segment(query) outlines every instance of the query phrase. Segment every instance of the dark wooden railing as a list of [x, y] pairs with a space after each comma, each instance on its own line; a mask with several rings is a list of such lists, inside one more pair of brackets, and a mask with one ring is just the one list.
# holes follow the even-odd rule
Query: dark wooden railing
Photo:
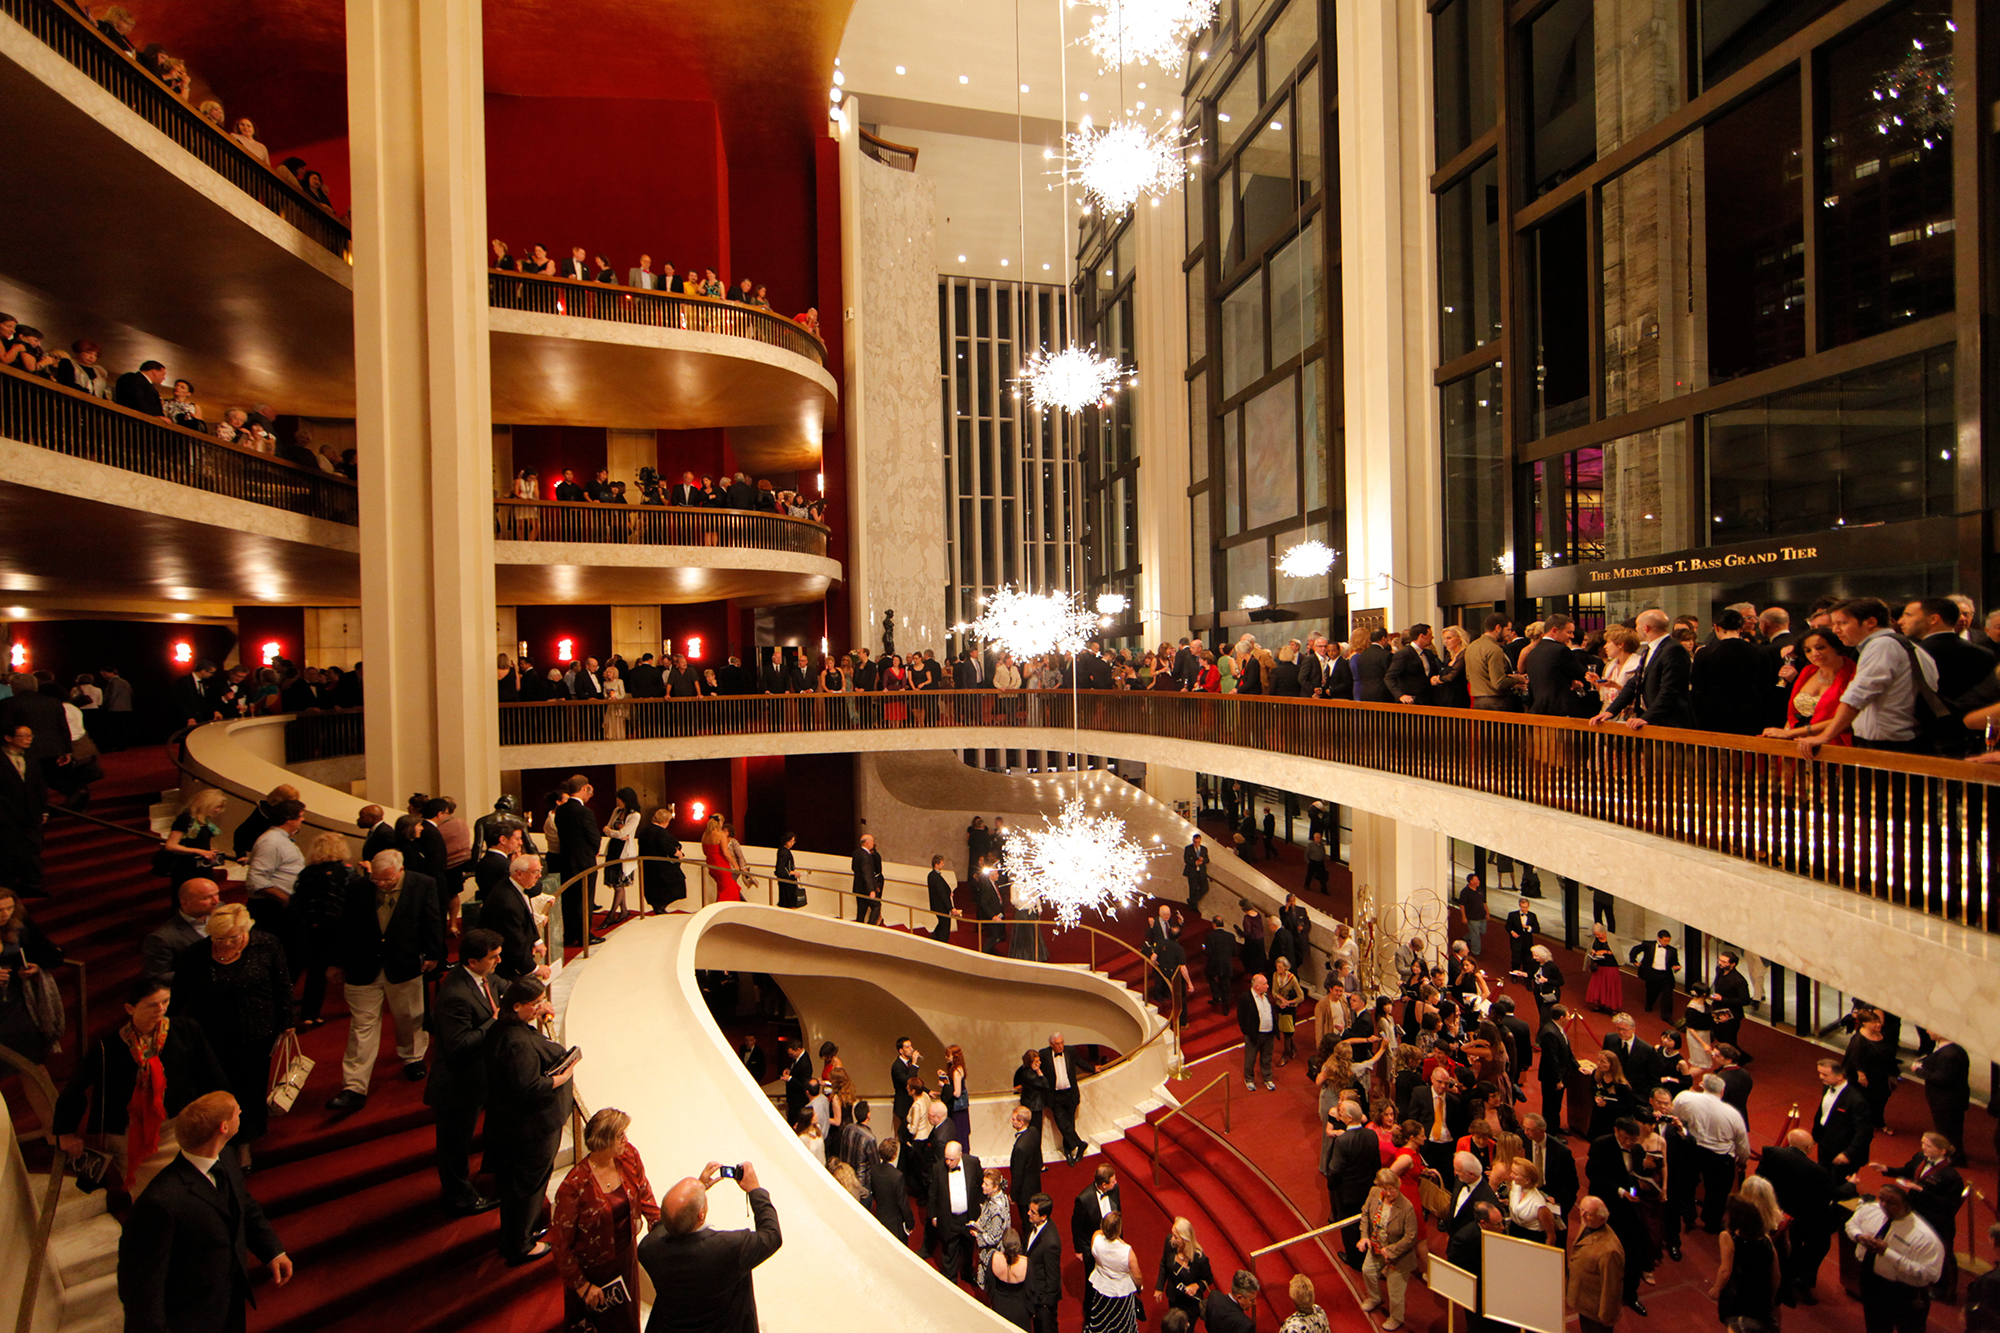
[[95, 26], [61, 0], [0, 0], [0, 12], [6, 15], [198, 160], [331, 253], [351, 258], [350, 228], [289, 180], [245, 151], [233, 138], [205, 118], [165, 84], [113, 45]]
[[915, 172], [920, 150], [915, 147], [895, 143], [885, 139], [863, 128], [860, 132], [860, 151], [872, 160], [895, 169], [907, 172]]
[[678, 329], [748, 338], [791, 351], [823, 366], [827, 357], [824, 343], [804, 326], [774, 311], [731, 301], [605, 284], [495, 270], [489, 272], [489, 295], [492, 308], [546, 314], [575, 316], [648, 327]]
[[495, 500], [496, 537], [500, 540], [655, 546], [707, 546], [825, 556], [829, 529], [808, 520], [754, 511], [648, 505], [613, 505], [579, 502]]
[[0, 367], [0, 436], [157, 479], [324, 520], [352, 525], [357, 523], [356, 489], [346, 479], [270, 457], [120, 406], [8, 368]]
[[[1348, 765], [1522, 801], [1780, 870], [1977, 929], [2000, 933], [2000, 851], [1991, 834], [2000, 767], [1828, 746], [1811, 762], [1786, 743], [1659, 728], [1639, 732], [1563, 719], [1339, 701], [1136, 692], [1016, 692], [968, 691], [498, 705], [502, 746], [943, 727], [1070, 729], [1204, 742]], [[989, 748], [1008, 744], [998, 736], [976, 742]]]
[[342, 711], [304, 713], [291, 717], [284, 725], [285, 763], [291, 764], [358, 755], [365, 752], [363, 714], [358, 708]]

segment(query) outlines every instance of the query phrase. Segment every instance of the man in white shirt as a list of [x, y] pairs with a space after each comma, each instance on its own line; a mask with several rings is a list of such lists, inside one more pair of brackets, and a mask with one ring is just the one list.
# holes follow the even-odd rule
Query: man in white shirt
[[651, 256], [642, 254], [638, 266], [629, 270], [627, 285], [634, 288], [649, 290], [657, 289], [660, 284], [659, 275], [651, 270]]
[[1712, 1074], [1704, 1077], [1700, 1089], [1690, 1089], [1673, 1098], [1672, 1109], [1692, 1138], [1703, 1183], [1703, 1226], [1711, 1234], [1721, 1233], [1725, 1205], [1734, 1185], [1737, 1162], [1747, 1161], [1750, 1151], [1745, 1123], [1739, 1112], [1722, 1100], [1723, 1080]]
[[940, 1255], [945, 1276], [953, 1280], [973, 1281], [973, 1244], [972, 1227], [982, 1203], [982, 1170], [976, 1157], [967, 1157], [959, 1143], [951, 1142], [946, 1146], [933, 1189], [931, 1212], [940, 1241]]
[[1944, 1248], [1935, 1231], [1911, 1210], [1905, 1189], [1891, 1181], [1880, 1186], [1875, 1200], [1858, 1208], [1846, 1226], [1860, 1273], [1860, 1293], [1867, 1333], [1921, 1333], [1926, 1328], [1931, 1298], [1928, 1290], [1941, 1277], [1944, 1261]]
[[1050, 1033], [1049, 1044], [1040, 1051], [1042, 1070], [1049, 1081], [1051, 1091], [1046, 1109], [1055, 1120], [1062, 1142], [1062, 1150], [1066, 1161], [1072, 1164], [1081, 1158], [1087, 1146], [1075, 1129], [1075, 1118], [1080, 1105], [1080, 1079], [1094, 1072], [1089, 1062], [1067, 1049], [1062, 1033]]
[[1244, 1075], [1246, 1090], [1254, 1090], [1258, 1065], [1261, 1061], [1266, 1090], [1276, 1090], [1272, 1073], [1275, 1038], [1275, 1010], [1268, 997], [1269, 979], [1261, 973], [1253, 975], [1250, 988], [1238, 1001], [1239, 1026], [1244, 1038]]
[[1859, 652], [1854, 676], [1842, 695], [1835, 714], [1822, 728], [1799, 741], [1802, 753], [1811, 758], [1817, 748], [1850, 731], [1857, 747], [1929, 754], [1931, 748], [1918, 719], [1929, 714], [1919, 695], [1913, 660], [1927, 691], [1934, 691], [1937, 683], [1936, 662], [1920, 647], [1909, 645], [1896, 633], [1895, 622], [1886, 604], [1875, 598], [1857, 598], [1836, 604], [1831, 610], [1832, 629], [1842, 642]]

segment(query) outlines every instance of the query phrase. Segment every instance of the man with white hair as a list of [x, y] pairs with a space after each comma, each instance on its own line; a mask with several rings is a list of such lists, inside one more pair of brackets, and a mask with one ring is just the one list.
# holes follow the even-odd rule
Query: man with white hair
[[1627, 1259], [1622, 1244], [1609, 1226], [1609, 1211], [1602, 1199], [1586, 1195], [1577, 1206], [1578, 1226], [1570, 1241], [1565, 1300], [1578, 1316], [1581, 1333], [1608, 1333], [1622, 1315], [1624, 1275]]
[[1664, 612], [1655, 608], [1640, 612], [1635, 624], [1642, 644], [1640, 661], [1628, 678], [1624, 687], [1591, 721], [1593, 725], [1617, 719], [1629, 709], [1637, 709], [1625, 725], [1636, 731], [1650, 724], [1686, 728], [1694, 725], [1690, 688], [1693, 663], [1686, 649], [1668, 634], [1670, 621]]
[[1717, 1074], [1704, 1075], [1698, 1088], [1691, 1088], [1674, 1097], [1671, 1109], [1688, 1131], [1693, 1141], [1704, 1190], [1702, 1225], [1711, 1234], [1721, 1233], [1725, 1205], [1732, 1190], [1738, 1162], [1746, 1162], [1751, 1154], [1743, 1115], [1723, 1100], [1724, 1082]]
[[1448, 1234], [1454, 1233], [1476, 1215], [1472, 1210], [1482, 1202], [1499, 1208], [1498, 1199], [1487, 1180], [1483, 1163], [1472, 1152], [1456, 1152], [1452, 1162], [1454, 1178], [1452, 1211], [1445, 1228]]
[[393, 849], [379, 853], [369, 864], [368, 876], [352, 884], [338, 929], [336, 957], [345, 977], [344, 996], [352, 1018], [342, 1066], [343, 1088], [327, 1104], [329, 1110], [352, 1111], [364, 1105], [381, 1040], [381, 1014], [385, 1003], [394, 1015], [398, 1053], [407, 1079], [423, 1080], [428, 1037], [423, 1028], [424, 1003], [423, 977], [442, 963], [446, 950], [437, 888], [429, 876], [405, 870], [403, 853]]

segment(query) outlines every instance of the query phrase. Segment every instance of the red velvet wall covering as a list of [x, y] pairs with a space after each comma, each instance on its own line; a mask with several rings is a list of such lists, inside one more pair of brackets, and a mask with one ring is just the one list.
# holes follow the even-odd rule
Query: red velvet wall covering
[[[607, 430], [603, 427], [577, 426], [517, 426], [512, 427], [512, 456], [515, 475], [530, 467], [538, 471], [541, 498], [552, 499], [564, 468], [573, 469], [577, 483], [585, 486], [607, 462]], [[628, 493], [633, 489], [628, 478]]]

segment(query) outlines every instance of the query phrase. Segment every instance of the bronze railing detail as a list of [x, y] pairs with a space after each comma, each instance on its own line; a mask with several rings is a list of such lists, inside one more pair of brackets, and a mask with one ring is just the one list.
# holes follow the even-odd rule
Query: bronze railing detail
[[822, 340], [795, 321], [772, 310], [727, 300], [492, 269], [489, 273], [489, 297], [492, 308], [542, 314], [574, 316], [645, 327], [679, 329], [747, 338], [788, 350], [824, 366], [827, 352]]
[[87, 395], [8, 368], [0, 368], [0, 436], [156, 479], [332, 522], [357, 525], [356, 488], [352, 482], [314, 468], [305, 468]]
[[920, 152], [918, 148], [889, 141], [863, 128], [860, 132], [860, 151], [872, 160], [895, 169], [907, 172], [915, 172]]
[[270, 167], [257, 160], [154, 75], [118, 50], [97, 28], [60, 0], [0, 0], [1, 11], [155, 128], [245, 194], [332, 253], [345, 259], [351, 257], [351, 233], [340, 219]]
[[[1327, 700], [1141, 692], [991, 691], [987, 690], [498, 705], [501, 745], [582, 745], [607, 741], [949, 728], [1081, 730], [1217, 744], [1337, 764], [1512, 799], [1769, 867], [1975, 929], [2000, 932], [2000, 868], [1990, 828], [2000, 767], [1831, 746], [1806, 761], [1790, 743], [1663, 728], [1597, 727], [1567, 719]], [[975, 743], [988, 749], [1008, 744], [997, 734]], [[1080, 742], [1115, 752], [1115, 744], [1088, 738]]]
[[497, 540], [649, 546], [715, 547], [825, 556], [829, 531], [825, 525], [784, 515], [756, 511], [629, 504], [623, 505], [567, 501], [525, 501], [505, 499], [494, 501]]

